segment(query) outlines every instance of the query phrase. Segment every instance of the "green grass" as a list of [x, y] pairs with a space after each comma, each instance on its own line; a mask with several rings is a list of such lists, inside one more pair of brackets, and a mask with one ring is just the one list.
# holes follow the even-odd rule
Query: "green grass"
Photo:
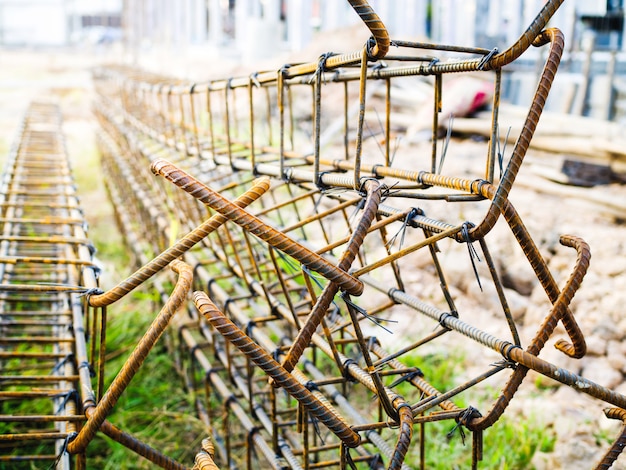
[[[176, 373], [173, 357], [165, 348], [165, 335], [158, 342], [108, 417], [109, 422], [169, 456], [188, 466], [192, 465], [195, 454], [200, 448], [200, 441], [207, 436], [207, 431], [196, 415], [191, 397], [185, 393], [182, 380]], [[105, 263], [102, 284], [104, 289], [109, 288], [131, 273], [133, 269], [129, 253], [116, 227], [111, 208], [106, 201], [100, 173], [93, 169], [99, 167], [99, 156], [93, 140], [79, 140], [80, 133], [76, 131], [68, 136], [68, 144], [71, 154], [82, 156], [73, 163], [74, 176], [77, 184], [90, 226], [88, 236], [97, 249], [97, 258]], [[161, 303], [156, 301], [153, 291], [139, 289], [108, 308], [105, 383], [107, 388], [137, 343], [159, 311]], [[95, 469], [152, 469], [156, 466], [99, 432], [87, 450], [87, 467]]]
[[[507, 470], [518, 469], [532, 469], [531, 461], [536, 452], [552, 452], [556, 441], [555, 430], [545, 426], [538, 417], [525, 418], [520, 420], [506, 413], [493, 426], [484, 431], [483, 440], [483, 459], [478, 468]], [[471, 468], [472, 436], [469, 431], [464, 430], [465, 440], [461, 436], [461, 432], [454, 421], [441, 421], [425, 424], [426, 468], [438, 470], [462, 469]], [[405, 356], [403, 362], [412, 367], [417, 366], [423, 371], [427, 380], [440, 391], [447, 390], [457, 385], [452, 379], [459, 376], [465, 365], [465, 357], [459, 350], [440, 354], [420, 356], [415, 354]], [[478, 394], [472, 391], [469, 399], [467, 394], [463, 394], [453, 400], [461, 408], [473, 406], [485, 414], [500, 391], [488, 387], [478, 386], [483, 389]], [[418, 446], [414, 445], [407, 456], [406, 463], [412, 467], [419, 468], [419, 455]], [[396, 388], [398, 392], [407, 396], [414, 396], [415, 392], [409, 384], [403, 383]], [[419, 432], [416, 426], [413, 443], [417, 443]]]
[[[190, 465], [202, 439], [207, 436], [205, 427], [196, 417], [191, 398], [184, 391], [182, 380], [176, 375], [172, 356], [166, 351], [164, 338], [161, 338], [140, 369], [108, 418], [111, 423], [173, 458]], [[151, 297], [140, 292], [111, 312], [107, 332], [107, 355], [106, 384], [110, 383], [138, 340], [145, 331], [157, 312]], [[154, 465], [100, 434], [88, 448], [88, 462], [90, 468], [107, 469], [152, 469]]]

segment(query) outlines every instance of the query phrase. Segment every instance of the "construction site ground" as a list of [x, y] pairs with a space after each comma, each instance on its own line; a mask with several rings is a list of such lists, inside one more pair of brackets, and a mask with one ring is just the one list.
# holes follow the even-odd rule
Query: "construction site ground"
[[[568, 188], [544, 178], [541, 173], [548, 167], [557, 172], [564, 155], [537, 152], [531, 148], [511, 195], [512, 200], [539, 246], [559, 284], [563, 285], [573, 265], [574, 252], [559, 245], [559, 234], [579, 235], [590, 244], [592, 255], [591, 266], [582, 287], [573, 300], [572, 308], [587, 339], [588, 355], [581, 360], [569, 359], [549, 345], [541, 355], [548, 360], [622, 393], [626, 393], [626, 226], [626, 212], [601, 204], [601, 200], [626, 201], [626, 186], [618, 183], [592, 188]], [[90, 110], [92, 97], [91, 68], [96, 64], [115, 61], [121, 51], [93, 49], [89, 51], [67, 50], [0, 50], [0, 156], [5, 157], [12, 142], [21, 117], [30, 101], [43, 98], [57, 100], [61, 106], [68, 148], [86, 217], [90, 225], [90, 237], [98, 249], [105, 239], [111, 245], [118, 236], [101, 181], [95, 139], [96, 125]], [[556, 446], [551, 454], [537, 453], [533, 461], [537, 469], [589, 468], [619, 432], [621, 423], [604, 418], [598, 402], [537, 375], [524, 384], [512, 403], [512, 415], [542, 423], [548, 433], [558, 433]], [[515, 316], [523, 326], [522, 337], [527, 340], [533, 335], [550, 306], [522, 252], [512, 239], [505, 224], [498, 224], [490, 237], [490, 248], [499, 261], [499, 267], [507, 280], [507, 293]], [[464, 311], [476, 318], [494, 316], [499, 303], [487, 284], [483, 293], [471, 272], [467, 246], [460, 245], [446, 249], [446, 256], [458, 257], [458, 273], [452, 273], [452, 292], [462, 300]], [[454, 138], [450, 143], [449, 165], [458, 165], [454, 174], [462, 174], [464, 165], [470, 166], [474, 155], [484, 151], [484, 144], [471, 138]], [[104, 267], [103, 282], [105, 288], [130, 272], [130, 267], [115, 265], [108, 260], [106, 248], [99, 250], [97, 257]], [[381, 341], [409, 341], [414, 329], [422, 328], [419, 322], [398, 318], [406, 325], [396, 328], [405, 337], [377, 335]], [[415, 266], [412, 282], [419, 282], [427, 288], [437, 289], [437, 278], [430, 270]], [[459, 353], [465, 363], [459, 382], [472, 376], [473, 354], [483, 355], [485, 350], [468, 348]], [[428, 142], [415, 142], [415, 152], [430, 152]], [[475, 207], [458, 205], [458, 211], [477, 211]], [[463, 215], [470, 221], [481, 215], [468, 212]], [[500, 385], [494, 380], [491, 393], [495, 396]], [[486, 267], [478, 263], [479, 275], [485, 276]], [[554, 338], [561, 338], [565, 331], [557, 330]], [[449, 352], [425, 351], [436, 354], [449, 354]]]

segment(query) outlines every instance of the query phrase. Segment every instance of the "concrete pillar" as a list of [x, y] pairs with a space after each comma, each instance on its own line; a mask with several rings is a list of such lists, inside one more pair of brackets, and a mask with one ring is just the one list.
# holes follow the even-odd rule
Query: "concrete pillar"
[[204, 42], [207, 38], [207, 24], [206, 20], [207, 4], [206, 0], [192, 0], [193, 3], [191, 11], [191, 19], [193, 26], [193, 35], [191, 39], [195, 43]]
[[349, 5], [347, 1], [327, 0], [320, 0], [320, 29], [331, 31], [339, 29], [348, 25], [354, 24], [359, 21], [358, 16]]
[[301, 50], [311, 41], [312, 35], [312, 30], [310, 22], [312, 15], [312, 0], [287, 0], [287, 34], [289, 46], [293, 50]]
[[235, 7], [235, 19], [234, 23], [235, 31], [235, 41], [239, 50], [244, 51], [247, 47], [248, 35], [246, 30], [248, 18], [251, 16], [253, 7], [253, 0], [236, 0]]
[[276, 0], [269, 0], [262, 5], [258, 0], [236, 0], [236, 40], [237, 48], [242, 55], [242, 60], [246, 62], [273, 57], [282, 47], [282, 25], [280, 21], [280, 2]]
[[390, 14], [389, 25], [386, 18], [381, 18], [386, 25], [392, 38], [424, 40], [426, 36], [426, 22], [427, 0], [398, 0], [393, 2], [389, 2], [393, 8]]
[[220, 4], [220, 0], [208, 0], [209, 26], [209, 40], [214, 43], [219, 44], [223, 41], [223, 13]]

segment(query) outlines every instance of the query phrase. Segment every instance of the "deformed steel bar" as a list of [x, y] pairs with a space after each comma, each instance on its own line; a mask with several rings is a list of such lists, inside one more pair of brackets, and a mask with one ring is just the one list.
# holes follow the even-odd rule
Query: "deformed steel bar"
[[245, 354], [249, 356], [251, 360], [272, 378], [276, 383], [287, 391], [307, 408], [309, 412], [315, 416], [331, 430], [349, 447], [357, 447], [360, 442], [360, 437], [355, 433], [340, 419], [329, 411], [325, 405], [299, 382], [292, 377], [278, 362], [273, 359], [261, 348], [248, 337], [233, 323], [221, 313], [204, 292], [194, 292], [194, 301], [200, 312], [224, 337]]
[[[16, 442], [9, 460], [37, 461], [41, 457], [47, 459], [54, 451], [57, 468], [69, 469], [72, 464], [68, 454], [64, 452], [64, 442], [75, 434], [80, 413], [75, 398], [79, 385], [80, 370], [72, 359], [73, 353], [81, 344], [81, 331], [72, 320], [70, 307], [71, 297], [86, 290], [73, 275], [81, 265], [91, 272], [93, 266], [90, 260], [81, 260], [79, 253], [83, 248], [88, 252], [90, 246], [84, 234], [77, 231], [86, 225], [82, 213], [78, 212], [78, 202], [69, 167], [61, 129], [61, 117], [57, 106], [51, 103], [32, 103], [26, 113], [15, 144], [10, 153], [1, 185], [2, 230], [0, 275], [3, 293], [0, 303], [0, 327], [3, 331], [2, 371], [7, 374], [1, 385], [0, 397], [4, 400], [26, 400], [21, 410], [28, 410], [31, 403], [50, 414], [34, 416], [22, 411], [4, 420], [12, 422], [8, 433], [2, 434], [1, 440]], [[54, 428], [44, 427], [47, 423], [54, 423]], [[38, 446], [33, 440], [42, 440]], [[18, 389], [11, 384], [20, 384]]]
[[[118, 428], [105, 419], [100, 426], [100, 431], [112, 439], [158, 466], [165, 469], [172, 470], [187, 470], [186, 466], [167, 456], [158, 450], [150, 446], [134, 436]], [[89, 408], [84, 412], [88, 419], [96, 412], [96, 408]]]
[[[282, 184], [272, 187], [255, 220], [302, 237], [300, 245], [319, 255], [365, 293], [357, 303], [333, 303], [334, 296], [323, 292], [337, 282], [330, 277], [326, 286], [305, 266], [301, 273], [272, 243], [263, 243], [250, 236], [252, 226], [228, 224], [198, 245], [198, 274], [210, 270], [212, 274], [200, 276], [212, 299], [221, 302], [220, 309], [238, 325], [232, 330], [257, 343], [273, 360], [294, 362], [291, 376], [324, 403], [324, 396], [344, 413], [359, 388], [346, 382], [354, 379], [378, 397], [378, 410], [347, 414], [347, 422], [356, 424], [366, 438], [376, 439], [385, 415], [399, 426], [396, 448], [381, 453], [393, 468], [401, 466], [415, 423], [420, 425], [420, 448], [424, 445], [423, 423], [436, 419], [452, 419], [474, 432], [473, 466], [482, 456], [482, 429], [494, 424], [504, 410], [497, 403], [483, 419], [477, 412], [458, 408], [450, 399], [512, 364], [516, 368], [501, 394], [511, 399], [528, 368], [549, 376], [561, 376], [562, 382], [620, 407], [624, 397], [536, 357], [561, 321], [573, 344], [557, 343], [566, 354], [580, 358], [585, 352], [584, 338], [569, 306], [589, 261], [584, 241], [566, 236], [561, 241], [578, 249], [579, 259], [570, 279], [561, 291], [508, 197], [542, 111], [563, 47], [561, 32], [542, 29], [561, 2], [550, 0], [519, 41], [502, 54], [485, 49], [432, 46], [433, 50], [474, 54], [477, 58], [436, 62], [433, 58], [417, 57], [407, 65], [372, 64], [373, 41], [364, 50], [348, 55], [326, 54], [315, 63], [285, 66], [281, 70], [192, 85], [153, 75], [114, 70], [97, 72], [98, 117], [120, 146], [137, 178], [131, 188], [144, 192], [137, 202], [127, 189], [133, 212], [147, 227], [145, 240], [155, 248], [164, 241], [164, 219], [173, 218], [183, 226], [197, 227], [205, 207], [177, 194], [168, 199], [159, 184], [150, 180], [144, 169], [166, 158], [207, 184], [222, 184], [224, 194], [232, 194], [234, 186], [256, 175], [268, 175]], [[206, 371], [206, 397], [214, 387], [216, 395], [228, 401], [222, 412], [241, 423], [236, 437], [224, 431], [226, 463], [231, 466], [233, 443], [258, 425], [271, 436], [272, 449], [254, 441], [258, 449], [283, 455], [290, 466], [309, 468], [348, 465], [349, 452], [334, 443], [321, 446], [312, 432], [307, 410], [276, 399], [276, 392], [245, 358], [210, 327], [193, 316], [181, 331], [181, 337], [192, 338], [191, 331], [206, 339], [206, 346], [185, 339], [196, 364]], [[362, 330], [361, 320], [384, 321], [403, 308], [396, 302], [422, 312], [442, 325], [442, 332], [460, 333], [504, 355], [505, 362], [454, 388], [440, 392], [404, 362], [414, 349], [399, 344], [388, 353]], [[496, 92], [485, 176], [480, 178], [448, 176], [436, 170], [444, 160], [437, 147], [442, 74], [472, 70], [495, 70]], [[384, 138], [384, 165], [361, 160], [347, 151], [345, 160], [323, 159], [321, 141], [321, 87], [334, 87], [345, 94], [344, 111], [348, 109], [348, 85], [357, 80], [362, 88], [367, 80], [386, 80]], [[472, 241], [480, 241], [513, 340], [504, 341], [460, 320], [454, 293], [448, 286], [437, 252], [448, 238], [467, 244], [472, 256]], [[553, 305], [536, 338], [524, 350], [485, 237], [502, 214]], [[435, 75], [436, 93], [433, 120], [433, 149], [428, 171], [391, 165], [390, 79], [410, 75]], [[540, 83], [507, 170], [497, 184], [493, 181], [498, 123], [500, 69], [530, 47], [550, 43]], [[334, 248], [349, 249], [357, 224], [347, 213], [352, 191], [361, 187], [362, 175], [375, 178], [388, 188], [375, 210], [377, 221], [365, 228], [363, 245], [346, 268], [332, 258]], [[444, 222], [427, 216], [420, 208], [404, 208], [403, 203], [420, 198], [429, 202], [491, 201], [481, 224]], [[411, 294], [419, 287], [400, 271], [413, 267], [422, 254], [431, 259], [443, 298], [431, 306]], [[295, 128], [294, 101], [308, 93], [315, 123], [313, 152], [298, 152], [300, 132]], [[412, 411], [402, 395], [391, 390], [390, 380], [407, 382], [423, 397]], [[355, 132], [357, 143], [368, 144], [362, 124], [351, 130], [346, 111], [342, 154]], [[324, 336], [311, 331], [309, 340], [294, 339], [314, 310]], [[257, 87], [265, 92], [267, 116], [260, 124], [257, 102]], [[197, 348], [212, 347], [220, 365], [214, 367]], [[240, 120], [242, 88], [246, 87], [248, 116]], [[436, 333], [410, 346], [442, 342]], [[228, 378], [239, 394], [236, 400], [219, 376]], [[428, 45], [399, 41], [401, 47], [430, 49]], [[445, 410], [443, 414], [418, 415], [436, 405]], [[279, 347], [259, 338], [268, 333], [279, 339]], [[112, 170], [117, 180], [129, 181], [125, 171]], [[288, 354], [295, 345], [302, 349], [295, 361]], [[245, 459], [250, 467], [253, 458], [248, 440]], [[116, 89], [126, 94], [121, 106], [114, 95]], [[278, 100], [278, 111], [272, 116], [270, 98]], [[315, 371], [320, 355], [326, 372]], [[350, 236], [337, 235], [343, 223]], [[356, 197], [354, 215], [362, 210]], [[399, 227], [395, 236], [391, 237], [390, 227]], [[345, 395], [340, 394], [333, 384], [340, 384]], [[314, 377], [309, 383], [301, 370]], [[298, 440], [290, 428], [302, 432]], [[443, 188], [436, 195], [429, 187]], [[203, 126], [205, 112], [210, 126]]]
[[190, 290], [193, 277], [192, 268], [180, 261], [175, 261], [170, 264], [172, 270], [178, 274], [178, 281], [169, 300], [163, 307], [148, 330], [140, 340], [128, 359], [107, 390], [105, 394], [97, 404], [90, 400], [82, 404], [86, 410], [93, 407], [93, 412], [85, 425], [74, 439], [68, 444], [67, 448], [70, 453], [82, 453], [93, 438], [111, 410], [134, 376], [143, 363], [148, 354], [164, 331], [171, 319], [183, 303], [187, 294]]
[[[563, 245], [575, 248], [577, 252], [577, 258], [574, 270], [569, 277], [563, 290], [559, 295], [551, 310], [542, 323], [533, 339], [525, 351], [532, 355], [538, 355], [555, 329], [559, 321], [564, 318], [565, 312], [575, 293], [580, 286], [589, 266], [590, 254], [589, 246], [580, 238], [571, 236], [562, 236], [560, 240]], [[477, 428], [486, 427], [494, 423], [503, 412], [526, 375], [528, 368], [524, 367], [517, 367], [492, 408], [488, 414], [472, 423]], [[574, 347], [563, 340], [559, 340], [555, 345], [561, 349], [566, 348], [573, 351]], [[582, 336], [573, 338], [574, 341], [579, 341]]]
[[397, 301], [416, 306], [419, 311], [437, 321], [444, 326], [454, 330], [502, 354], [505, 359], [511, 360], [564, 384], [571, 386], [579, 391], [612, 404], [619, 407], [626, 407], [626, 397], [620, 394], [565, 369], [553, 365], [522, 349], [518, 346], [507, 341], [501, 340], [464, 322], [448, 312], [435, 312], [417, 307], [415, 298], [411, 297], [400, 291], [392, 289], [389, 293], [390, 297]]
[[[369, 374], [359, 367], [355, 362], [350, 360], [339, 352], [340, 362], [345, 365], [346, 370], [348, 374], [358, 381], [363, 384], [373, 392], [377, 391], [376, 387]], [[399, 468], [403, 460], [406, 450], [407, 440], [401, 436], [406, 435], [410, 435], [409, 429], [405, 428], [398, 441], [395, 451], [391, 454], [392, 468]], [[386, 388], [385, 392], [388, 396], [391, 403], [398, 412], [405, 406], [404, 401], [401, 396]], [[330, 345], [324, 341], [321, 337], [314, 333], [312, 339], [316, 346], [323, 350], [330, 358], [333, 354]], [[291, 323], [295, 322], [292, 317], [287, 314], [283, 317]], [[258, 286], [258, 283], [251, 283], [251, 286]], [[408, 418], [405, 413], [403, 420]], [[240, 275], [246, 276], [245, 272]], [[409, 436], [408, 441], [411, 441]]]
[[609, 408], [604, 411], [607, 418], [612, 419], [621, 420], [624, 424], [620, 434], [605, 454], [602, 459], [595, 468], [595, 470], [606, 470], [612, 467], [615, 462], [626, 446], [626, 410], [619, 408]]
[[390, 46], [390, 40], [386, 28], [378, 16], [365, 0], [348, 0], [353, 9], [355, 10], [361, 19], [372, 33], [375, 41], [375, 45], [369, 53], [374, 59], [382, 59], [387, 53]]
[[[92, 307], [101, 307], [115, 302], [156, 274], [179, 257], [192, 248], [226, 221], [226, 218], [218, 214], [210, 218], [173, 245], [116, 286], [104, 293], [90, 296], [89, 302]], [[269, 189], [269, 179], [260, 177], [249, 190], [234, 202], [243, 208], [258, 198]]]
[[213, 459], [215, 451], [213, 445], [209, 439], [204, 439], [202, 442], [202, 450], [196, 455], [195, 460], [195, 464], [192, 470], [219, 470], [219, 467], [215, 463]]
[[280, 251], [284, 252], [298, 261], [332, 281], [337, 282], [342, 289], [354, 295], [361, 295], [363, 288], [362, 283], [351, 276], [340, 268], [331, 264], [322, 257], [244, 210], [174, 166], [165, 160], [158, 160], [152, 163], [153, 172], [162, 176], [215, 210]]
[[[255, 432], [255, 426], [227, 386], [216, 373], [210, 372], [216, 370], [211, 364], [194, 337], [189, 330], [179, 325], [178, 328], [182, 329], [181, 335], [191, 354], [202, 366], [205, 371], [207, 380], [214, 386], [217, 393], [219, 393], [228, 408], [232, 409], [242, 424], [252, 436], [252, 440], [274, 469], [282, 469], [283, 465], [278, 460], [260, 433]], [[136, 250], [136, 254], [141, 263], [146, 265], [150, 262], [145, 253], [139, 249], [139, 236], [132, 231], [128, 213], [122, 212], [118, 215], [123, 222], [121, 227], [130, 247]], [[114, 186], [109, 187], [114, 203], [114, 207], [122, 207]], [[196, 266], [196, 270], [202, 269], [197, 261], [191, 261], [191, 265]], [[163, 297], [168, 298], [156, 282], [155, 286], [160, 292]], [[174, 323], [180, 324], [180, 316], [174, 317]]]
[[[345, 397], [332, 385], [321, 385], [320, 388], [324, 390], [327, 394], [353, 422], [361, 423], [365, 423], [364, 417], [351, 405], [349, 400]], [[382, 436], [373, 431], [369, 431], [364, 434], [384, 455], [390, 458], [393, 454], [393, 450]], [[249, 330], [254, 338], [268, 351], [279, 351], [267, 336], [254, 325], [250, 325]], [[302, 362], [305, 369], [318, 383], [323, 376], [321, 371], [308, 359], [304, 359]], [[229, 296], [215, 284], [211, 289], [211, 293], [219, 298], [223, 303]], [[239, 322], [243, 322], [246, 317], [244, 313], [235, 308], [230, 308], [229, 311]], [[293, 376], [297, 378], [301, 383], [306, 384], [310, 381], [297, 368], [292, 371]], [[197, 275], [206, 282], [208, 274], [204, 268], [197, 268]], [[402, 470], [409, 470], [405, 463]], [[194, 259], [190, 258], [191, 264], [196, 264]], [[281, 306], [276, 304], [276, 308], [280, 310]], [[250, 286], [255, 287], [258, 283], [254, 283]], [[276, 335], [279, 331], [274, 330]], [[281, 448], [283, 452], [287, 449]], [[215, 376], [211, 373], [211, 377]]]
[[[290, 349], [281, 365], [288, 371], [292, 371], [305, 349], [309, 345], [312, 335], [316, 331], [340, 287], [338, 283], [331, 281], [324, 289], [312, 309], [306, 321], [300, 329]], [[344, 271], [349, 270], [365, 238], [367, 231], [375, 216], [380, 202], [382, 186], [375, 180], [367, 180], [363, 185], [367, 195], [361, 217], [338, 263], [338, 268]]]

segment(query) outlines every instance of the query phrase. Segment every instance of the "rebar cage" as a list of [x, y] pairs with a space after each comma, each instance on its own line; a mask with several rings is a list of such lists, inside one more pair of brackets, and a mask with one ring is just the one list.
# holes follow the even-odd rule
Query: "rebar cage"
[[[197, 456], [195, 468], [252, 468], [425, 468], [430, 422], [450, 420], [450, 428], [472, 431], [472, 468], [483, 459], [483, 431], [497, 424], [530, 369], [612, 405], [606, 416], [624, 419], [625, 396], [538, 357], [560, 322], [570, 338], [555, 345], [569, 357], [582, 358], [586, 345], [569, 305], [588, 268], [590, 247], [577, 236], [563, 235], [559, 241], [577, 252], [570, 277], [560, 288], [508, 196], [539, 120], [563, 50], [563, 35], [556, 29], [543, 29], [562, 1], [548, 1], [523, 36], [505, 51], [391, 40], [384, 26], [365, 1], [349, 1], [374, 34], [361, 50], [346, 54], [324, 54], [312, 63], [282, 65], [280, 70], [194, 83], [118, 66], [97, 69], [93, 74], [97, 95], [94, 111], [101, 125], [99, 139], [106, 186], [122, 234], [141, 268], [107, 293], [91, 290], [85, 301], [93, 334], [88, 364], [105, 355], [106, 308], [170, 264], [179, 277], [171, 295], [156, 281], [165, 305], [110, 389], [102, 390], [104, 362], [97, 367], [96, 391], [91, 390], [91, 379], [85, 379], [80, 396], [87, 421], [66, 443], [68, 453], [81, 455], [99, 428], [113, 436], [105, 418], [157, 339], [172, 321], [178, 367], [213, 438]], [[442, 138], [439, 130], [453, 119], [441, 115], [444, 79], [458, 73], [479, 74], [493, 81], [491, 136], [470, 168], [459, 174], [450, 171], [449, 134]], [[525, 255], [552, 306], [532, 339], [521, 338], [487, 236], [501, 217]], [[545, 64], [524, 125], [507, 163], [498, 143], [501, 70], [532, 46], [547, 48]], [[393, 82], [420, 76], [434, 83], [431, 136], [427, 149], [400, 142], [394, 128]], [[419, 359], [425, 349], [464, 339], [485, 348], [484, 363], [474, 364], [475, 375], [446, 390], [431, 382]], [[465, 244], [470, 257], [462, 276], [476, 277], [478, 285], [489, 284], [500, 304], [497, 317], [474, 317], [450, 283], [448, 251]], [[470, 406], [472, 394], [486, 378], [508, 376], [498, 396], [488, 408]], [[185, 468], [123, 432], [114, 438], [164, 468]], [[609, 468], [620, 453], [623, 434], [596, 467]], [[193, 301], [176, 317], [191, 283], [194, 287]]]

